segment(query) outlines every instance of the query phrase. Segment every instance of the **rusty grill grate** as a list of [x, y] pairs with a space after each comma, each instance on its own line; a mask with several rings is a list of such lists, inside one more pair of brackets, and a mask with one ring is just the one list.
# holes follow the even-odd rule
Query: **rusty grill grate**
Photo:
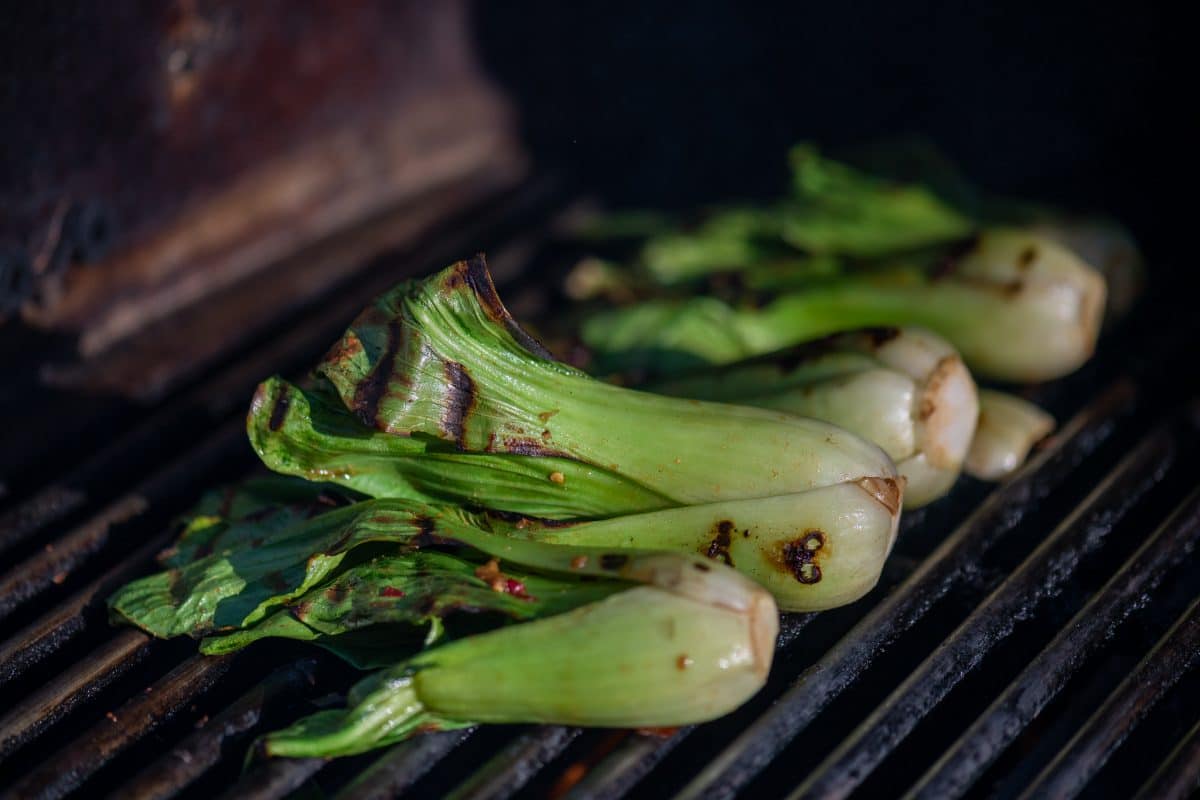
[[202, 659], [188, 642], [161, 642], [105, 623], [102, 600], [111, 588], [141, 572], [167, 540], [166, 523], [208, 486], [254, 468], [239, 418], [254, 381], [273, 371], [300, 369], [314, 358], [367, 298], [398, 278], [487, 244], [512, 297], [536, 296], [536, 285], [519, 277], [550, 223], [547, 191], [527, 188], [405, 255], [376, 263], [262, 343], [144, 416], [106, 417], [108, 443], [87, 453], [28, 455], [70, 466], [6, 499], [0, 518], [0, 792], [12, 797], [283, 797], [313, 784], [335, 798], [418, 797], [862, 797], [1187, 796], [1200, 781], [1200, 568], [1192, 554], [1200, 535], [1200, 387], [1185, 355], [1198, 322], [1163, 323], [1165, 299], [1109, 335], [1096, 362], [1039, 395], [1065, 424], [1018, 475], [998, 488], [963, 480], [948, 500], [909, 516], [881, 585], [865, 600], [837, 611], [785, 617], [768, 688], [736, 713], [710, 724], [656, 733], [505, 725], [429, 735], [378, 753], [340, 761], [280, 760], [242, 768], [246, 746], [256, 734], [285, 723], [346, 688], [354, 675], [333, 659], [311, 649], [266, 642], [232, 656]]

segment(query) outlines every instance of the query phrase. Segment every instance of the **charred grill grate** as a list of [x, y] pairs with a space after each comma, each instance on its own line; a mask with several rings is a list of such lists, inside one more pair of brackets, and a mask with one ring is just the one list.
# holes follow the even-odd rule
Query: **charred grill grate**
[[1178, 373], [1195, 321], [1169, 329], [1136, 317], [1108, 339], [1097, 362], [1042, 396], [1065, 424], [1018, 476], [996, 489], [964, 480], [947, 500], [909, 517], [881, 586], [851, 608], [784, 619], [775, 668], [766, 689], [745, 707], [718, 722], [674, 731], [633, 732], [509, 726], [428, 735], [377, 754], [339, 761], [283, 760], [241, 768], [251, 738], [314, 708], [353, 679], [349, 669], [315, 651], [265, 642], [234, 656], [201, 659], [186, 642], [155, 642], [139, 632], [107, 627], [101, 601], [110, 589], [141, 571], [169, 537], [166, 524], [207, 486], [252, 468], [238, 417], [257, 378], [309, 363], [368, 297], [402, 275], [485, 245], [530, 244], [544, 227], [545, 192], [510, 198], [464, 233], [438, 236], [400, 263], [379, 263], [269, 341], [112, 436], [109, 444], [6, 505], [0, 518], [0, 714], [0, 791], [10, 796], [283, 797], [313, 782], [334, 797], [660, 797], [1035, 796], [1179, 797], [1192, 792], [1200, 779], [1200, 605], [1200, 567], [1192, 556], [1200, 536], [1199, 407], [1195, 376]]

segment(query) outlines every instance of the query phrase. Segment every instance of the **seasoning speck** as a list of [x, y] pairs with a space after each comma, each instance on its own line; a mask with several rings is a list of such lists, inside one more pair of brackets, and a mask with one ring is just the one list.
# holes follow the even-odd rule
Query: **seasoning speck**
[[565, 483], [565, 475], [561, 472], [557, 471], [550, 473], [548, 477], [550, 481], [560, 485]]
[[676, 667], [680, 670], [685, 670], [694, 664], [694, 660], [686, 654], [680, 654], [676, 660]]
[[588, 558], [586, 555], [579, 555], [572, 558], [570, 565], [572, 569], [581, 569], [587, 566]]

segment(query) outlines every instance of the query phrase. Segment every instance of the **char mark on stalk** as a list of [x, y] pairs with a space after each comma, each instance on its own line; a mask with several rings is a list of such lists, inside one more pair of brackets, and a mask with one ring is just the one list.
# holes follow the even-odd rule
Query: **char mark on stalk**
[[933, 268], [929, 275], [932, 280], [938, 280], [952, 276], [957, 272], [961, 260], [979, 244], [979, 234], [974, 234], [952, 245], [946, 250], [944, 255]]
[[376, 365], [371, 371], [357, 386], [353, 400], [353, 411], [363, 424], [377, 428], [378, 420], [379, 406], [388, 389], [403, 336], [402, 323], [395, 319], [387, 321], [387, 336], [385, 349]]
[[603, 554], [600, 559], [600, 565], [602, 569], [613, 571], [621, 569], [628, 563], [629, 557], [623, 554]]
[[1025, 271], [1030, 268], [1037, 257], [1037, 249], [1033, 246], [1029, 246], [1022, 251], [1018, 258], [1017, 267], [1019, 271]]
[[730, 551], [732, 535], [736, 528], [732, 520], [722, 520], [717, 523], [714, 536], [705, 553], [708, 558], [716, 560], [723, 560], [727, 566], [734, 566]]
[[440, 424], [444, 434], [455, 441], [458, 447], [463, 450], [467, 449], [467, 421], [474, 409], [477, 400], [475, 384], [466, 369], [459, 362], [447, 361], [444, 365], [444, 373], [446, 381], [446, 403]]
[[891, 341], [900, 335], [900, 329], [896, 327], [888, 327], [881, 326], [867, 328], [862, 331], [870, 343], [872, 349], [877, 349]]
[[794, 540], [783, 543], [780, 547], [777, 562], [791, 573], [797, 581], [803, 584], [816, 584], [822, 579], [822, 573], [818, 561], [827, 542], [826, 533], [817, 529], [810, 529]]
[[556, 529], [569, 527], [579, 524], [580, 520], [576, 519], [570, 520], [560, 520], [502, 510], [480, 508], [479, 511], [490, 517], [512, 524], [519, 529], [526, 529], [530, 527], [537, 527], [549, 529]]
[[515, 436], [503, 438], [503, 447], [504, 451], [512, 454], [547, 457], [570, 458], [569, 454], [557, 449], [548, 447], [539, 439]]

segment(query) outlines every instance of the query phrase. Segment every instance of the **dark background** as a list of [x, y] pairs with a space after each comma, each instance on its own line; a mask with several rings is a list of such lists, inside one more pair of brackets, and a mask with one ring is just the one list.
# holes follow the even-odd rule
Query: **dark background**
[[478, 3], [475, 31], [488, 69], [519, 102], [528, 142], [539, 159], [571, 171], [583, 186], [616, 206], [665, 205], [681, 207], [779, 192], [786, 178], [784, 155], [789, 144], [806, 138], [836, 149], [903, 135], [927, 136], [986, 188], [1110, 214], [1131, 226], [1159, 268], [1185, 236], [1193, 203], [1179, 201], [1177, 188], [1190, 186], [1196, 95], [1186, 26], [1162, 5], [1030, 2], [974, 3], [930, 0], [878, 3], [568, 3], [545, 0], [523, 3]]

